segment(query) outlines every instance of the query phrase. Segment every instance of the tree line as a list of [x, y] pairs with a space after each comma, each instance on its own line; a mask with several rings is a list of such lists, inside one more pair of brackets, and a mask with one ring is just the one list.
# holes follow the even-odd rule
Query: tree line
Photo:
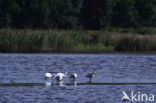
[[23, 28], [41, 28], [48, 29], [46, 28], [57, 29], [103, 29], [109, 27], [127, 27], [125, 28], [132, 27], [156, 27], [156, 0], [0, 0], [0, 28], [18, 28], [16, 29]]

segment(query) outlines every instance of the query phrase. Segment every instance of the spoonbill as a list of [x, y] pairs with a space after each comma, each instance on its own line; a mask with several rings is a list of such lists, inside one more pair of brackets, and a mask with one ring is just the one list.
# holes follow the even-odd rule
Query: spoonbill
[[45, 79], [49, 79], [53, 76], [52, 75], [51, 73], [45, 73]]
[[69, 75], [69, 79], [70, 77], [72, 82], [75, 81], [75, 80], [77, 76], [77, 74], [75, 73], [70, 73]]
[[63, 78], [65, 76], [67, 76], [68, 72], [64, 73], [66, 74], [62, 73], [59, 73], [55, 74], [54, 78], [58, 81], [60, 82]]

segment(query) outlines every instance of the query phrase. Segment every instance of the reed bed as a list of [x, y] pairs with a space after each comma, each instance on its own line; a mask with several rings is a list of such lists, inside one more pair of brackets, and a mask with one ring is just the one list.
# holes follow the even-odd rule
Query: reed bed
[[24, 30], [20, 29], [21, 30], [11, 29], [1, 29], [0, 32], [0, 52], [49, 52], [53, 53], [54, 52], [58, 53], [71, 52], [87, 52], [85, 53], [92, 52], [109, 52], [116, 51], [121, 52], [136, 51], [134, 52], [141, 51], [156, 51], [156, 34], [150, 34], [150, 35], [134, 33], [130, 33], [126, 32], [127, 33], [120, 32], [100, 31], [79, 30], [34, 30], [28, 29]]

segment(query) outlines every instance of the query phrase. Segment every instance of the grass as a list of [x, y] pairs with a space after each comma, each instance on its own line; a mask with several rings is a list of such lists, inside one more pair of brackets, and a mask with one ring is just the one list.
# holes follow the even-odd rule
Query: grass
[[138, 29], [126, 28], [128, 29], [112, 29], [112, 31], [108, 29], [104, 31], [100, 31], [80, 30], [34, 30], [28, 29], [24, 30], [20, 29], [21, 30], [13, 29], [0, 29], [0, 52], [63, 52], [102, 52], [111, 51], [109, 52], [116, 51], [121, 52], [134, 51], [138, 52], [139, 51], [156, 51], [156, 33], [154, 28], [143, 28], [139, 29], [139, 31], [140, 32], [136, 32]]
[[75, 46], [75, 50], [78, 51], [95, 51], [99, 52], [108, 51], [113, 51], [114, 49], [114, 47], [112, 46], [106, 46], [103, 44], [99, 44], [91, 45], [77, 44], [79, 45]]

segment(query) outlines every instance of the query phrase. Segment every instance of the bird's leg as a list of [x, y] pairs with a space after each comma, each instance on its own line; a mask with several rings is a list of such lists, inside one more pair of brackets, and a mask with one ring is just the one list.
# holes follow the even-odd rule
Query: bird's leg
[[70, 81], [73, 82], [74, 82], [74, 78], [70, 78]]
[[74, 82], [76, 80], [73, 78], [72, 82]]
[[61, 82], [61, 79], [59, 79], [59, 82]]
[[91, 79], [93, 78], [90, 78], [89, 81], [89, 83], [91, 83]]
[[57, 82], [60, 82], [60, 79], [56, 79]]
[[72, 82], [72, 78], [70, 78], [71, 83]]

